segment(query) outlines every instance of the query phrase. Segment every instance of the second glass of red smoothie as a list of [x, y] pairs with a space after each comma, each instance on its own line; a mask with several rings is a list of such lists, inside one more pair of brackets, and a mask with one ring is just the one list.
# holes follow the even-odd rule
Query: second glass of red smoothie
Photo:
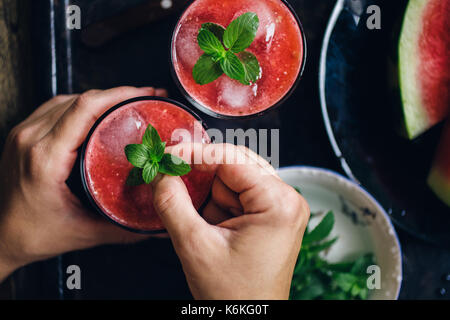
[[[171, 49], [171, 54], [174, 77], [185, 97], [196, 107], [207, 114], [219, 118], [230, 119], [257, 116], [280, 105], [295, 89], [304, 68], [306, 53], [306, 42], [301, 24], [296, 14], [285, 0], [195, 0], [186, 9], [179, 20], [173, 35]], [[248, 12], [256, 13], [259, 19], [259, 26], [254, 40], [247, 51], [253, 54], [259, 62], [261, 71], [260, 79], [249, 85], [245, 85], [222, 74], [216, 81], [204, 85], [197, 84], [192, 75], [194, 66], [203, 52], [198, 44], [197, 37], [202, 24], [209, 23], [217, 24], [225, 28], [234, 20], [241, 15]]]
[[[80, 160], [82, 182], [86, 193], [91, 203], [98, 212], [114, 223], [130, 231], [141, 233], [165, 233], [164, 226], [154, 210], [151, 185], [127, 186], [126, 181], [133, 165], [129, 163], [124, 152], [125, 146], [132, 144], [140, 144], [146, 129], [149, 124], [156, 128], [163, 141], [167, 142], [167, 146], [175, 145], [182, 142], [211, 143], [200, 118], [186, 107], [179, 103], [169, 99], [154, 97], [141, 97], [126, 101], [110, 109], [99, 119], [91, 130], [83, 146]], [[209, 195], [214, 174], [193, 169], [188, 175], [182, 177], [195, 206], [198, 210]], [[173, 139], [172, 134], [176, 129], [184, 129], [191, 134], [191, 141], [182, 141], [186, 135]]]

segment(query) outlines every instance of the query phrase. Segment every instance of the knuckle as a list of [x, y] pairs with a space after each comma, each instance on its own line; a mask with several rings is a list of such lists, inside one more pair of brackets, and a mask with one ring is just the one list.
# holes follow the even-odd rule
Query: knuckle
[[285, 219], [287, 223], [297, 225], [302, 225], [309, 220], [310, 212], [309, 206], [305, 199], [293, 189], [287, 187], [284, 191], [283, 204], [284, 210], [283, 214]]
[[15, 145], [17, 141], [17, 136], [18, 130], [19, 130], [17, 126], [12, 129], [11, 130], [7, 138], [7, 143]]
[[11, 131], [9, 137], [9, 142], [13, 145], [17, 147], [25, 145], [28, 141], [31, 133], [29, 128], [25, 127], [23, 127], [19, 125], [19, 126], [14, 127]]
[[70, 96], [68, 95], [58, 95], [54, 97], [51, 100], [52, 103], [56, 104], [60, 104], [65, 102]]
[[76, 107], [80, 108], [85, 106], [89, 104], [96, 92], [95, 90], [90, 90], [88, 91], [87, 91], [82, 94], [77, 98], [75, 103]]
[[[90, 107], [94, 101], [95, 97], [95, 95], [100, 91], [98, 90], [89, 90], [78, 96], [74, 103], [73, 103], [71, 112], [78, 112], [91, 114], [92, 113], [90, 109]], [[92, 114], [92, 116], [96, 121], [96, 118], [94, 114]]]
[[131, 86], [121, 86], [116, 88], [118, 94], [121, 95], [125, 95], [131, 91], [132, 90], [136, 90], [136, 88]]

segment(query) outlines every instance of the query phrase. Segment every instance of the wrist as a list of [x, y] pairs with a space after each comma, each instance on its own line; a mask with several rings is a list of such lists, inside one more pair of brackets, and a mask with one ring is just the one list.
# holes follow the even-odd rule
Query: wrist
[[4, 244], [3, 242], [0, 246], [0, 283], [1, 283], [5, 280], [16, 270], [22, 266], [21, 264], [14, 261], [9, 254], [4, 248], [3, 249]]
[[0, 283], [10, 276], [13, 272], [26, 264], [19, 259], [16, 254], [19, 250], [14, 250], [12, 242], [8, 240], [8, 233], [5, 229], [5, 225], [3, 223], [0, 227]]

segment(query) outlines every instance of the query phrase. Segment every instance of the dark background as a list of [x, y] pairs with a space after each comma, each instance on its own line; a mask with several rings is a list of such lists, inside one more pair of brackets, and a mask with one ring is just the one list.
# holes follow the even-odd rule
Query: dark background
[[[17, 52], [4, 61], [15, 73], [9, 78], [15, 90], [7, 97], [7, 111], [1, 110], [3, 136], [15, 124], [41, 103], [56, 93], [80, 92], [93, 88], [103, 89], [123, 85], [166, 87], [172, 98], [188, 104], [176, 87], [170, 75], [169, 46], [171, 35], [180, 12], [176, 10], [168, 13], [159, 9], [159, 1], [127, 0], [78, 0], [69, 2], [81, 6], [83, 30], [67, 32], [65, 28], [65, 7], [68, 1], [58, 0], [0, 0], [0, 4], [8, 33], [1, 36], [9, 39], [8, 50]], [[137, 245], [108, 246], [64, 255], [49, 261], [32, 264], [15, 273], [12, 284], [14, 297], [18, 299], [118, 299], [175, 299], [191, 298], [178, 260], [168, 240], [153, 239]], [[318, 67], [323, 35], [335, 0], [290, 0], [301, 20], [307, 37], [308, 53], [306, 68], [300, 84], [289, 100], [279, 109], [255, 120], [225, 122], [201, 115], [209, 127], [227, 128], [232, 127], [281, 128], [281, 166], [294, 165], [307, 165], [327, 168], [343, 173], [330, 145], [323, 122], [318, 93]], [[422, 242], [397, 229], [403, 250], [404, 277], [400, 299], [420, 299], [449, 298], [440, 294], [441, 288], [450, 289], [450, 282], [443, 280], [450, 271], [450, 251]], [[83, 283], [81, 292], [64, 290], [66, 267], [74, 263], [81, 267]], [[4, 66], [0, 66], [0, 73], [9, 71]], [[183, 1], [174, 1], [181, 7]], [[150, 11], [154, 14], [142, 14]]]

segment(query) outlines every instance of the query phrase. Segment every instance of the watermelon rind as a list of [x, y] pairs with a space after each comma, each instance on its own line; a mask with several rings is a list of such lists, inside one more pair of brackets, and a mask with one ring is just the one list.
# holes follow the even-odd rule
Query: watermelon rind
[[429, 121], [427, 113], [421, 97], [419, 68], [420, 64], [419, 46], [418, 45], [422, 27], [422, 16], [428, 2], [427, 0], [410, 0], [407, 9], [403, 23], [399, 45], [399, 69], [400, 85], [403, 107], [403, 112], [405, 123], [405, 127], [408, 138], [413, 139], [425, 132], [429, 127]]
[[441, 200], [449, 206], [450, 206], [450, 180], [445, 179], [445, 177], [444, 173], [440, 171], [438, 167], [434, 167], [431, 171], [428, 180], [428, 184], [433, 191], [440, 200]]

